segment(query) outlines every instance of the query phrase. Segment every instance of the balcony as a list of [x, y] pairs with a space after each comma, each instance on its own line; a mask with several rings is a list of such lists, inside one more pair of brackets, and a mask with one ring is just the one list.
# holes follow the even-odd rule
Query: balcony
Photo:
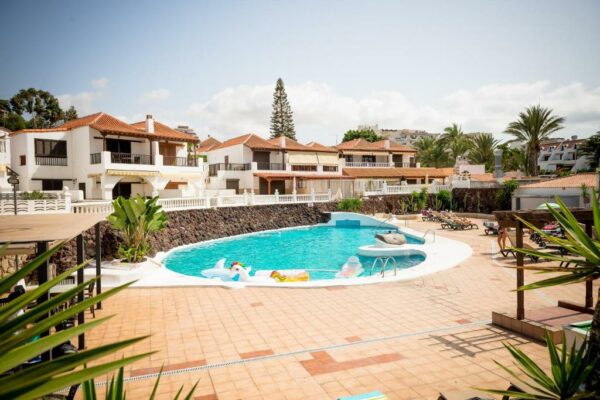
[[67, 166], [67, 157], [65, 156], [45, 156], [35, 155], [36, 165], [41, 166]]
[[347, 162], [346, 161], [345, 166], [351, 168], [388, 168], [392, 166], [389, 162]]
[[281, 163], [260, 162], [256, 162], [258, 171], [259, 170], [275, 170], [280, 171], [285, 170], [285, 165]]
[[411, 162], [407, 163], [403, 162], [395, 162], [394, 165], [397, 168], [416, 168], [416, 162]]
[[152, 156], [143, 154], [122, 153], [111, 152], [111, 163], [133, 164], [142, 165], [151, 165], [153, 164], [152, 160]]
[[216, 176], [218, 171], [246, 171], [251, 170], [251, 163], [218, 163], [214, 164], [209, 164], [209, 176]]
[[190, 167], [198, 167], [198, 159], [196, 158], [181, 157], [171, 156], [163, 156], [163, 165], [166, 166]]

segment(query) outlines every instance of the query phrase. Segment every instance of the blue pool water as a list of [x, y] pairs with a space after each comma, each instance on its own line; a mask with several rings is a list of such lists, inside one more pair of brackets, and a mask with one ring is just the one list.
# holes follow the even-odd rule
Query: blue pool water
[[[227, 258], [227, 266], [236, 261], [252, 267], [252, 271], [263, 270], [306, 269], [310, 275], [310, 280], [335, 279], [335, 275], [350, 256], [356, 256], [359, 246], [375, 244], [375, 234], [389, 231], [389, 229], [367, 227], [345, 226], [332, 227], [328, 226], [314, 226], [312, 227], [290, 229], [256, 234], [201, 244], [172, 252], [164, 261], [166, 267], [176, 272], [193, 276], [202, 276], [200, 271], [212, 268], [219, 259]], [[420, 263], [426, 258], [421, 255], [397, 257], [398, 268], [408, 268]], [[373, 258], [359, 256], [365, 270], [361, 276], [368, 275]], [[406, 235], [407, 243], [422, 244], [421, 239]]]

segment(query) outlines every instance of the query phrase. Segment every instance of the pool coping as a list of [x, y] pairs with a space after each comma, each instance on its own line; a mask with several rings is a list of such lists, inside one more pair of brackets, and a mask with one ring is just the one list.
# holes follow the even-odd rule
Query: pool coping
[[[377, 284], [410, 280], [441, 271], [452, 268], [472, 255], [472, 248], [466, 243], [435, 234], [426, 238], [424, 244], [411, 244], [403, 245], [403, 250], [423, 252], [427, 255], [425, 260], [413, 267], [399, 270], [395, 276], [391, 270], [390, 275], [383, 277], [376, 276], [341, 279], [318, 280], [303, 282], [272, 282], [258, 281], [254, 282], [222, 281], [217, 278], [205, 278], [181, 274], [166, 268], [162, 262], [172, 252], [191, 247], [248, 236], [284, 230], [308, 228], [318, 225], [331, 226], [331, 221], [325, 224], [307, 225], [261, 231], [215, 239], [179, 246], [159, 254], [148, 262], [135, 269], [121, 272], [120, 284], [124, 279], [137, 280], [131, 287], [136, 288], [181, 287], [222, 287], [236, 289], [247, 287], [311, 288], [319, 288], [339, 286], [351, 286], [369, 284]], [[417, 237], [423, 237], [423, 232], [400, 226], [401, 222], [387, 224]], [[382, 220], [360, 214], [360, 219], [368, 219], [382, 226], [387, 220]], [[103, 286], [110, 287], [110, 279], [103, 279]], [[103, 277], [108, 272], [103, 269]]]

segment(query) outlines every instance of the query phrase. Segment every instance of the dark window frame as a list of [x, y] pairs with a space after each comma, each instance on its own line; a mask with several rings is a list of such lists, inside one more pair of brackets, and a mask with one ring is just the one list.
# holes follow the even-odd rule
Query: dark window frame
[[48, 157], [63, 158], [67, 158], [67, 140], [40, 139], [36, 138], [34, 141], [34, 149], [36, 157]]

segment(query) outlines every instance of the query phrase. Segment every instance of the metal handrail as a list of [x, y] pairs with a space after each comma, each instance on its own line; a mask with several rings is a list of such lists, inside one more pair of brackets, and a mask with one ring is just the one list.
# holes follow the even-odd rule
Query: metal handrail
[[381, 266], [381, 277], [384, 278], [385, 276], [385, 269], [390, 260], [392, 261], [394, 270], [394, 276], [398, 275], [397, 274], [397, 263], [394, 257], [377, 257], [374, 261], [371, 266], [369, 275], [371, 276], [373, 270], [377, 264], [378, 260], [380, 262]]
[[429, 230], [426, 230], [422, 237], [422, 239], [426, 239], [425, 238], [428, 233], [432, 233], [433, 235], [433, 242], [435, 243], [436, 238], [436, 234], [435, 230], [431, 229], [427, 229]]

